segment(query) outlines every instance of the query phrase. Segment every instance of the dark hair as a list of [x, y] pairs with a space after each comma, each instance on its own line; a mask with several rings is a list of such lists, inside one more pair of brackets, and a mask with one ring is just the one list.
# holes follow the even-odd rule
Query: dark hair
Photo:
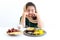
[[37, 13], [35, 4], [31, 3], [33, 2], [28, 2], [26, 5], [26, 10], [28, 6], [34, 6], [35, 10], [35, 13]]

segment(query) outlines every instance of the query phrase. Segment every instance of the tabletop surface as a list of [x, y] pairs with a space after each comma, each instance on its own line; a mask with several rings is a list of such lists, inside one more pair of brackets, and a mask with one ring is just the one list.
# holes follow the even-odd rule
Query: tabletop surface
[[[0, 39], [3, 40], [21, 40], [19, 39], [24, 40], [29, 40], [27, 39], [32, 40], [41, 40], [39, 39], [45, 40], [43, 38], [47, 37], [46, 36], [46, 35], [39, 37], [29, 37], [25, 35], [22, 33], [20, 35], [16, 36], [10, 36], [5, 32], [9, 29], [14, 27], [0, 27]], [[27, 28], [23, 28], [21, 29], [22, 31], [26, 29]], [[15, 26], [15, 28], [16, 28], [16, 27]]]

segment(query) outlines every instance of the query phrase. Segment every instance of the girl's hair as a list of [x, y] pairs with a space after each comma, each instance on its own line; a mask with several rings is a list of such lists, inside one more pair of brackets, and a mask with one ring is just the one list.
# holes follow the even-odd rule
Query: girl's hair
[[33, 2], [29, 2], [27, 3], [26, 4], [26, 8], [27, 10], [28, 6], [33, 6], [35, 9], [35, 13], [37, 13], [36, 7], [35, 4], [31, 3]]

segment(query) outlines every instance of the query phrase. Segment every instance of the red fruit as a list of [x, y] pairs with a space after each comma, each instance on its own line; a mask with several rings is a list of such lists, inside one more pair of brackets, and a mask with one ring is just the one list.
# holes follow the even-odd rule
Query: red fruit
[[9, 32], [10, 34], [11, 30], [9, 29], [8, 29], [7, 34]]
[[10, 29], [13, 30], [14, 30], [14, 28]]

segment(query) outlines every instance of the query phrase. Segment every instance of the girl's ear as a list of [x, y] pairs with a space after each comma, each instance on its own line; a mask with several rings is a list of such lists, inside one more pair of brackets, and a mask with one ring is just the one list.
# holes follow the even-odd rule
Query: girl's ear
[[37, 13], [37, 9], [34, 10], [36, 10], [35, 13]]
[[34, 12], [37, 13], [37, 11]]

